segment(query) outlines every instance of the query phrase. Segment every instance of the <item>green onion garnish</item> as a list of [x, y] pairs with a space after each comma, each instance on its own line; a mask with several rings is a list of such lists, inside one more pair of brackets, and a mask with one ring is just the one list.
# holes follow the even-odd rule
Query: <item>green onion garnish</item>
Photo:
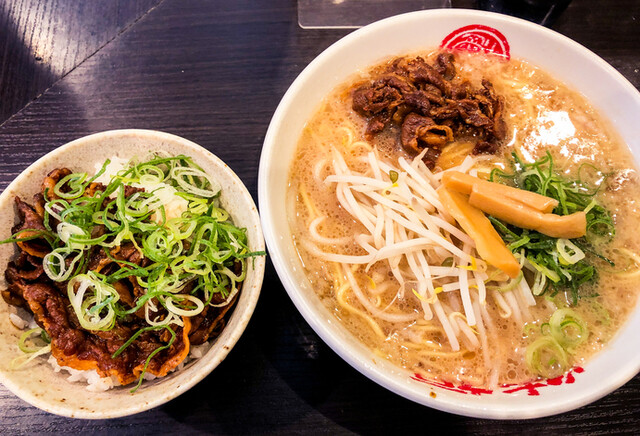
[[[266, 254], [249, 250], [246, 230], [233, 225], [228, 213], [219, 206], [220, 186], [187, 156], [166, 157], [157, 154], [142, 162], [131, 162], [105, 185], [91, 185], [107, 170], [108, 160], [94, 177], [90, 177], [85, 173], [71, 173], [57, 182], [50, 197], [46, 191], [44, 223], [46, 230], [22, 230], [0, 244], [43, 238], [51, 245], [51, 250], [43, 259], [43, 270], [52, 281], [66, 282], [70, 306], [82, 328], [90, 332], [111, 330], [120, 321], [143, 309], [147, 325], [135, 331], [131, 337], [112, 357], [116, 358], [145, 331], [168, 329], [172, 339], [149, 354], [135, 391], [140, 384], [152, 358], [173, 344], [176, 337], [175, 326], [183, 326], [182, 318], [198, 315], [209, 305], [220, 307], [230, 304], [234, 299], [247, 272], [247, 259]], [[145, 291], [138, 294], [132, 304], [125, 304], [115, 286], [122, 279], [133, 280]], [[108, 268], [94, 271], [89, 270], [89, 259], [98, 254], [106, 256]], [[124, 246], [133, 247], [144, 262], [123, 258], [120, 252]], [[19, 344], [27, 352], [33, 352], [24, 345], [26, 339], [40, 328], [25, 333]], [[175, 216], [176, 204], [180, 205], [180, 215]]]
[[[568, 369], [570, 355], [574, 354], [577, 347], [587, 340], [589, 333], [586, 323], [576, 312], [568, 308], [563, 308], [555, 311], [548, 322], [541, 325], [540, 332], [541, 336], [527, 346], [525, 360], [530, 370], [541, 377], [549, 378], [558, 375]], [[535, 332], [532, 328], [524, 331], [527, 336]]]
[[392, 183], [396, 183], [398, 179], [399, 175], [397, 171], [393, 170], [390, 170], [389, 172], [389, 176], [390, 180]]
[[592, 245], [594, 238], [612, 238], [615, 234], [613, 219], [607, 210], [598, 203], [595, 197], [599, 187], [591, 187], [586, 182], [565, 179], [555, 173], [553, 158], [548, 151], [545, 157], [527, 165], [516, 153], [512, 153], [513, 159], [512, 172], [508, 173], [499, 169], [494, 169], [490, 177], [490, 181], [508, 182], [521, 189], [530, 191], [556, 199], [559, 203], [553, 213], [565, 215], [580, 211], [585, 211], [587, 220], [587, 236], [573, 240], [553, 238], [532, 230], [522, 229], [505, 223], [493, 217], [488, 217], [502, 238], [517, 256], [524, 256], [524, 266], [534, 272], [534, 285], [532, 289], [534, 295], [542, 295], [548, 293], [554, 296], [561, 291], [569, 293], [571, 304], [577, 304], [580, 285], [595, 281], [597, 272], [593, 262], [593, 258], [601, 258], [610, 263], [608, 259], [594, 252]]

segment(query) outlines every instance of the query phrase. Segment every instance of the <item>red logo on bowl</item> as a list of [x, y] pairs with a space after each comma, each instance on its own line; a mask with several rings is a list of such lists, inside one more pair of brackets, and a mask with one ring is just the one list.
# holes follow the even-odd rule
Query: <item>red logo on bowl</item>
[[463, 394], [480, 395], [489, 395], [495, 392], [501, 392], [507, 394], [513, 394], [521, 392], [525, 392], [529, 396], [540, 396], [539, 388], [550, 386], [558, 386], [564, 384], [571, 384], [575, 383], [575, 378], [574, 373], [579, 374], [585, 372], [582, 367], [576, 366], [568, 370], [564, 375], [555, 378], [544, 380], [539, 380], [518, 384], [503, 384], [496, 391], [489, 389], [474, 387], [466, 384], [458, 385], [449, 382], [426, 378], [420, 374], [416, 373], [410, 377], [413, 380], [420, 382], [449, 391]]
[[496, 29], [482, 25], [476, 24], [459, 28], [451, 33], [443, 39], [440, 47], [445, 49], [475, 52], [481, 52], [493, 54], [504, 57], [506, 60], [510, 59], [510, 48], [506, 37]]

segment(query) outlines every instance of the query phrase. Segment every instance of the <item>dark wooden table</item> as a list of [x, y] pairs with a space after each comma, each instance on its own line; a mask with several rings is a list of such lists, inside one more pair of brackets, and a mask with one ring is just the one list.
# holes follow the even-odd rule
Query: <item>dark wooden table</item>
[[[297, 26], [296, 0], [247, 1], [149, 0], [106, 0], [81, 2], [68, 0], [3, 0], [0, 9], [0, 190], [36, 158], [68, 141], [98, 131], [121, 128], [147, 128], [171, 132], [199, 143], [226, 161], [244, 181], [256, 199], [259, 154], [266, 129], [279, 100], [294, 78], [318, 54], [350, 30], [303, 30]], [[272, 267], [268, 266], [260, 302], [247, 330], [227, 359], [207, 378], [191, 390], [162, 407], [128, 418], [97, 421], [73, 420], [47, 414], [25, 403], [0, 386], [0, 433], [116, 433], [120, 434], [175, 433], [362, 433], [433, 432], [512, 434], [604, 433], [640, 433], [640, 376], [593, 404], [563, 415], [530, 421], [499, 422], [459, 417], [416, 405], [381, 388], [344, 363], [314, 333], [292, 305]], [[636, 86], [640, 88], [640, 1], [574, 0], [551, 27], [585, 45], [608, 61]], [[455, 7], [476, 7], [475, 1], [453, 1]], [[486, 7], [499, 2], [481, 1]]]

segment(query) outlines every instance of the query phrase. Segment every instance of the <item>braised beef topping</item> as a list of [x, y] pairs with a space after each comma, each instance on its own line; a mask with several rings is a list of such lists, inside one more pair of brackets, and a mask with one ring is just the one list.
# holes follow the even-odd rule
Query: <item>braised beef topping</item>
[[482, 154], [494, 154], [498, 151], [499, 147], [495, 142], [491, 143], [486, 141], [479, 141], [475, 146], [472, 151], [473, 155]]
[[[163, 337], [164, 332], [145, 332], [116, 358], [111, 357], [144, 324], [135, 322], [131, 324], [118, 323], [114, 328], [108, 331], [95, 331], [87, 332], [79, 328], [73, 320], [74, 314], [68, 307], [68, 301], [52, 286], [42, 283], [35, 283], [24, 287], [24, 297], [38, 324], [46, 330], [51, 339], [52, 353], [61, 365], [83, 365], [86, 370], [93, 367], [103, 376], [115, 375], [123, 385], [135, 380], [151, 352], [166, 344], [170, 338]], [[184, 333], [188, 333], [188, 320], [184, 328], [175, 326], [176, 340], [170, 348], [157, 354], [151, 361], [149, 371], [153, 373], [165, 373], [165, 364], [183, 352], [188, 343]]]
[[225, 316], [230, 309], [234, 306], [236, 298], [235, 297], [233, 302], [225, 306], [217, 309], [211, 306], [206, 306], [202, 312], [191, 319], [192, 325], [192, 331], [189, 335], [189, 340], [192, 345], [199, 345], [207, 341], [211, 337], [217, 336], [212, 334], [217, 332], [218, 333], [226, 326]]
[[464, 99], [457, 102], [458, 109], [458, 113], [465, 123], [477, 127], [486, 127], [492, 125], [492, 121], [482, 111], [477, 101], [470, 99]]
[[[172, 335], [167, 329], [145, 332], [114, 359], [114, 355], [136, 331], [148, 326], [144, 307], [130, 315], [118, 317], [113, 328], [108, 331], [86, 331], [81, 325], [68, 299], [67, 282], [52, 282], [44, 272], [42, 258], [53, 249], [46, 240], [40, 237], [26, 241], [17, 242], [18, 254], [9, 262], [5, 271], [6, 289], [0, 291], [1, 296], [8, 304], [23, 308], [32, 314], [38, 325], [51, 337], [52, 353], [60, 365], [78, 369], [96, 369], [101, 376], [116, 376], [122, 385], [130, 383], [139, 378], [149, 354], [169, 343]], [[152, 358], [147, 371], [158, 376], [164, 376], [186, 358], [191, 343], [200, 344], [220, 334], [226, 323], [226, 315], [234, 305], [235, 301], [223, 307], [206, 306], [203, 312], [192, 319], [182, 317], [184, 327], [172, 325], [176, 337], [171, 347], [158, 353]], [[13, 233], [19, 232], [20, 237], [34, 236], [46, 231], [43, 221], [45, 200], [43, 194], [52, 199], [54, 185], [71, 172], [65, 168], [50, 172], [43, 184], [43, 193], [34, 197], [34, 208], [16, 196], [15, 201], [19, 221], [12, 229]], [[86, 267], [87, 271], [108, 275], [120, 270], [125, 263], [146, 267], [152, 262], [142, 255], [131, 241], [109, 249], [96, 245], [90, 250]], [[124, 310], [135, 308], [138, 299], [147, 292], [138, 282], [136, 276], [128, 276], [111, 283], [120, 296], [118, 303]], [[150, 311], [149, 315], [154, 319], [163, 319], [169, 312], [154, 298], [150, 301], [159, 309], [155, 312]], [[92, 196], [106, 188], [103, 184], [91, 183], [84, 194]], [[96, 239], [106, 232], [103, 225], [92, 227], [91, 236]], [[138, 188], [125, 190], [126, 197], [144, 190]], [[223, 298], [215, 293], [213, 304], [223, 303]], [[186, 284], [185, 292], [189, 293], [196, 282]], [[57, 224], [51, 220], [50, 225]], [[192, 330], [191, 321], [195, 324]]]
[[30, 229], [42, 230], [46, 230], [44, 226], [42, 217], [29, 205], [25, 202], [22, 201], [19, 197], [15, 197], [15, 201], [17, 209], [19, 219], [21, 222], [17, 225], [12, 228], [12, 233], [15, 233], [21, 230]]
[[352, 109], [368, 119], [365, 135], [369, 140], [392, 124], [402, 126], [399, 141], [407, 151], [418, 153], [425, 148], [429, 149], [424, 158], [428, 165], [434, 166], [442, 148], [458, 136], [475, 137], [477, 142], [473, 153], [497, 153], [500, 143], [506, 136], [506, 125], [503, 119], [504, 99], [496, 94], [491, 83], [487, 79], [482, 79], [482, 88], [476, 89], [466, 80], [456, 77], [455, 56], [447, 51], [438, 54], [432, 66], [421, 57], [396, 59], [377, 77], [355, 89], [352, 94]]
[[97, 192], [102, 192], [106, 190], [106, 186], [101, 183], [93, 182], [89, 184], [89, 186], [85, 189], [84, 194], [86, 196], [93, 197], [95, 196]]
[[[55, 194], [54, 189], [57, 183], [65, 177], [73, 173], [69, 168], [59, 168], [51, 171], [43, 181], [42, 190], [47, 200], [52, 200], [60, 197]], [[65, 192], [64, 186], [62, 191]]]
[[452, 53], [448, 52], [444, 52], [437, 55], [436, 61], [436, 70], [447, 80], [451, 80], [455, 77], [456, 73], [454, 62], [455, 59]]
[[386, 112], [378, 114], [371, 117], [367, 126], [366, 133], [367, 137], [371, 137], [380, 132], [385, 128], [390, 119], [390, 115]]
[[423, 115], [428, 116], [430, 112], [431, 107], [431, 103], [428, 94], [424, 91], [414, 91], [416, 92], [409, 93], [405, 95], [405, 102], [407, 106], [415, 109], [415, 110]]
[[393, 75], [389, 75], [376, 80], [372, 85], [356, 90], [353, 96], [353, 108], [359, 113], [366, 116], [379, 114], [386, 111], [391, 111], [401, 103], [403, 98], [403, 94], [408, 93], [414, 90], [405, 80]]
[[459, 116], [459, 110], [458, 106], [455, 101], [451, 100], [447, 100], [444, 104], [438, 107], [433, 107], [430, 112], [430, 116], [439, 121], [450, 119], [453, 119]]
[[34, 197], [34, 209], [38, 216], [42, 219], [44, 219], [45, 213], [45, 205], [46, 203], [43, 194], [39, 193], [37, 193]]
[[422, 57], [417, 57], [412, 59], [401, 59], [394, 70], [396, 74], [406, 77], [418, 86], [421, 84], [429, 84], [434, 86], [440, 90], [443, 94], [447, 95], [450, 88], [450, 85], [438, 71], [427, 63]]
[[145, 190], [146, 189], [137, 187], [126, 185], [124, 187], [124, 195], [125, 197], [129, 197], [136, 193], [141, 192], [145, 192]]
[[452, 132], [449, 127], [436, 124], [431, 118], [418, 115], [414, 113], [410, 113], [405, 119], [402, 126], [401, 140], [404, 147], [413, 149], [414, 151], [419, 152], [425, 147], [432, 148], [439, 148], [443, 145], [452, 140]]
[[17, 235], [20, 239], [34, 237], [34, 239], [22, 240], [16, 243], [20, 248], [30, 255], [41, 258], [51, 251], [49, 244], [43, 237], [37, 237], [47, 230], [43, 223], [43, 219], [31, 206], [24, 202], [19, 197], [15, 197], [15, 201], [20, 222], [11, 229], [12, 233]]

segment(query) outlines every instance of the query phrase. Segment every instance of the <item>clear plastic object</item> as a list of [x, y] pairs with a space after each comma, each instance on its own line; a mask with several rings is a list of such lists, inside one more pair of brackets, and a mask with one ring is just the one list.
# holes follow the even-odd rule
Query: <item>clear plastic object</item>
[[298, 0], [298, 24], [305, 29], [332, 28], [358, 28], [387, 17], [403, 13], [420, 10], [451, 7], [451, 0]]

